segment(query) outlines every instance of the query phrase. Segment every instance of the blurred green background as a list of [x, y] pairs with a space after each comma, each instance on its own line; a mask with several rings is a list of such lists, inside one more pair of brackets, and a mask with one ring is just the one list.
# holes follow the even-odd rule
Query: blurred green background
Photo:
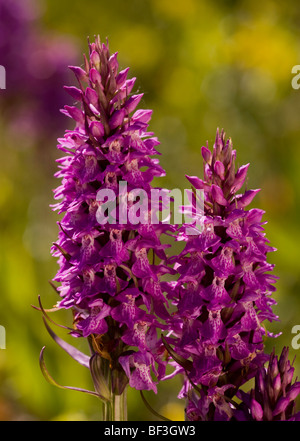
[[[167, 171], [167, 177], [156, 183], [169, 188], [186, 188], [185, 174], [202, 175], [200, 149], [207, 139], [212, 147], [217, 127], [224, 128], [237, 151], [237, 164], [250, 163], [248, 188], [262, 188], [254, 205], [265, 210], [267, 236], [278, 251], [270, 256], [269, 261], [276, 264], [276, 275], [280, 276], [275, 295], [278, 304], [274, 309], [281, 321], [267, 325], [270, 332], [283, 332], [279, 338], [266, 340], [268, 351], [275, 347], [278, 354], [284, 345], [291, 345], [293, 325], [300, 325], [300, 253], [299, 210], [300, 190], [300, 91], [292, 88], [292, 67], [300, 63], [300, 11], [296, 1], [256, 1], [142, 0], [120, 1], [88, 0], [83, 1], [65, 0], [38, 1], [39, 15], [31, 24], [50, 39], [55, 35], [70, 42], [70, 53], [59, 61], [64, 71], [73, 59], [73, 64], [82, 64], [82, 53], [87, 52], [87, 38], [99, 33], [103, 41], [108, 36], [111, 52], [118, 51], [120, 68], [130, 67], [131, 76], [137, 76], [137, 88], [144, 93], [142, 107], [154, 109], [150, 128], [160, 140], [161, 164]], [[45, 308], [57, 302], [57, 295], [48, 283], [55, 275], [58, 266], [48, 250], [57, 236], [57, 215], [51, 211], [52, 191], [59, 183], [52, 175], [56, 170], [55, 159], [58, 155], [56, 138], [63, 135], [63, 125], [59, 129], [41, 130], [36, 136], [16, 123], [12, 128], [10, 122], [19, 109], [20, 101], [25, 107], [30, 100], [29, 85], [24, 81], [16, 98], [9, 89], [9, 77], [7, 72], [7, 90], [0, 90], [0, 136], [1, 160], [0, 175], [1, 237], [0, 270], [0, 324], [6, 328], [6, 349], [0, 350], [0, 420], [99, 420], [101, 404], [96, 398], [75, 392], [57, 389], [46, 382], [40, 372], [38, 360], [41, 347], [46, 345], [45, 357], [48, 368], [57, 381], [65, 385], [92, 388], [88, 370], [74, 363], [52, 340], [44, 329], [40, 313], [31, 307], [41, 294]], [[160, 385], [157, 397], [151, 392], [144, 394], [156, 410], [175, 420], [183, 419], [184, 403], [175, 400], [180, 383], [172, 381]], [[155, 419], [144, 406], [138, 393], [129, 391], [129, 420], [148, 420]], [[290, 348], [290, 358], [296, 357], [295, 365], [296, 375], [300, 373], [300, 351]], [[60, 323], [71, 324], [69, 313], [62, 312], [52, 317]], [[18, 57], [30, 57], [30, 45], [26, 54], [16, 51], [14, 60], [21, 73], [23, 66]], [[0, 50], [5, 39], [14, 38], [14, 31], [4, 34], [0, 15]], [[77, 346], [85, 351], [84, 342], [78, 340]], [[37, 111], [34, 119], [37, 123], [42, 117]], [[63, 124], [67, 129], [69, 123], [63, 116]], [[58, 334], [65, 337], [64, 332], [56, 328]]]

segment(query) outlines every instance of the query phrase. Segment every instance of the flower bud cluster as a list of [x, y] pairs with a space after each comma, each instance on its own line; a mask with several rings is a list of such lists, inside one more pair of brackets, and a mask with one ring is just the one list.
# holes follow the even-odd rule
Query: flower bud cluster
[[294, 368], [291, 364], [288, 357], [289, 349], [284, 347], [279, 358], [272, 352], [267, 368], [261, 367], [256, 374], [254, 389], [247, 393], [240, 389], [237, 395], [242, 401], [238, 408], [234, 413], [234, 419], [242, 421], [277, 421], [281, 420], [288, 421], [300, 421], [300, 412], [295, 413], [296, 399], [300, 392], [300, 382], [294, 381], [293, 383]]

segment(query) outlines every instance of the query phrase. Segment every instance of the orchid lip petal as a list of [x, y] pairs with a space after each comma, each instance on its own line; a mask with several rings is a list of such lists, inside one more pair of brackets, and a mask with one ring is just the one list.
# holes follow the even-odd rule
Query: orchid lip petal
[[222, 189], [218, 186], [214, 184], [212, 184], [211, 189], [212, 198], [219, 204], [223, 206], [226, 206], [228, 203], [227, 199], [224, 196]]

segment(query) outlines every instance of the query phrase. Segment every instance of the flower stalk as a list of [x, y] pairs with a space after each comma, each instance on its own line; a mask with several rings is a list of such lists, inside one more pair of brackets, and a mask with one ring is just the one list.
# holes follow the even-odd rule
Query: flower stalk
[[127, 392], [128, 386], [126, 386], [121, 394], [115, 393], [113, 390], [112, 371], [110, 366], [108, 360], [102, 360], [104, 375], [105, 381], [109, 390], [109, 394], [110, 398], [108, 401], [103, 401], [102, 406], [102, 417], [103, 421], [127, 421], [128, 417], [127, 412]]

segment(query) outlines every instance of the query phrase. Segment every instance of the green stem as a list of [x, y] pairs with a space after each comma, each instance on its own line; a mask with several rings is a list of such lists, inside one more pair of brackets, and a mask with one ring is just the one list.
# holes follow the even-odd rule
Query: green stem
[[127, 421], [127, 386], [124, 391], [121, 395], [114, 395], [112, 409], [113, 407], [113, 421]]
[[104, 404], [103, 402], [103, 407], [102, 420], [105, 421], [111, 421], [111, 403], [109, 402], [105, 402]]
[[109, 366], [109, 363], [107, 361], [103, 363], [103, 374], [106, 379], [106, 384], [110, 391], [110, 400], [106, 402], [103, 402], [103, 412], [102, 416], [104, 421], [127, 421], [127, 386], [121, 395], [118, 395], [112, 392], [112, 383], [111, 378], [112, 372]]
[[124, 391], [121, 395], [111, 394], [111, 399], [109, 402], [103, 403], [103, 421], [127, 421], [127, 389], [126, 387]]

